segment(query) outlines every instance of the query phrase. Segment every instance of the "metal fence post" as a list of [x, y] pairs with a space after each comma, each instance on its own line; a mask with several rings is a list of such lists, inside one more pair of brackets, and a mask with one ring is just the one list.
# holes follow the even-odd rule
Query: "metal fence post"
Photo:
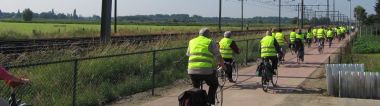
[[72, 106], [76, 106], [76, 102], [77, 90], [77, 80], [78, 66], [78, 60], [75, 60], [73, 64], [74, 65], [73, 69], [74, 67], [73, 72], [74, 70], [73, 79], [73, 85], [74, 83], [73, 88], [73, 93], [72, 102]]
[[329, 56], [328, 59], [328, 64], [331, 64], [331, 56]]
[[151, 91], [152, 95], [153, 96], [154, 96], [155, 82], [155, 76], [156, 72], [155, 74], [156, 68], [155, 70], [156, 62], [156, 51], [153, 51], [152, 56], [153, 54], [152, 67], [152, 93]]
[[249, 45], [249, 40], [246, 40], [246, 55], [245, 64], [248, 65], [248, 59]]
[[343, 55], [342, 51], [343, 53], [342, 48], [341, 46], [340, 49], [340, 56], [339, 63], [342, 64]]

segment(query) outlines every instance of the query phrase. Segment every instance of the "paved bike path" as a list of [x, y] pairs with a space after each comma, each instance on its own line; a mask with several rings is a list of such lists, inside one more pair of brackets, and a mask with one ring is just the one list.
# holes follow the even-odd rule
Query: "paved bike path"
[[[299, 89], [297, 87], [315, 71], [318, 67], [323, 67], [322, 64], [326, 62], [331, 54], [337, 53], [339, 47], [344, 46], [347, 39], [344, 41], [339, 42], [335, 41], [334, 42], [331, 48], [328, 48], [327, 44], [325, 44], [324, 54], [319, 54], [316, 45], [314, 45], [310, 48], [305, 48], [305, 62], [302, 64], [297, 64], [295, 56], [290, 53], [286, 53], [285, 63], [279, 67], [279, 72], [278, 87], [267, 92], [264, 92], [261, 87], [260, 81], [260, 77], [255, 76], [256, 65], [240, 69], [239, 78], [239, 82], [235, 84], [227, 82], [225, 88], [224, 93], [224, 97], [223, 106], [266, 106], [281, 105], [287, 97], [288, 97]], [[178, 92], [173, 92], [158, 99], [142, 104], [142, 106], [178, 106], [178, 101], [177, 97], [182, 91]]]

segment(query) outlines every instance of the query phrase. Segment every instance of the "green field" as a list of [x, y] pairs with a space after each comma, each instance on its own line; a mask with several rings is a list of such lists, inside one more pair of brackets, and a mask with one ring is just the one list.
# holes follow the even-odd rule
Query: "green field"
[[355, 54], [354, 56], [353, 54], [353, 59], [355, 63], [361, 64], [365, 64], [366, 71], [375, 72], [380, 72], [380, 61], [379, 63], [380, 58], [380, 54]]
[[[0, 39], [8, 39], [6, 40], [15, 39], [22, 39], [45, 38], [57, 38], [78, 37], [92, 37], [99, 36], [100, 25], [94, 24], [76, 24], [42, 23], [28, 23], [6, 22], [0, 22]], [[124, 35], [138, 35], [149, 34], [172, 33], [177, 33], [196, 32], [200, 29], [204, 27], [208, 27], [212, 31], [217, 31], [217, 26], [167, 26], [145, 25], [118, 25], [118, 33], [112, 33], [117, 36]], [[271, 28], [267, 26], [273, 26], [271, 25], [251, 25], [254, 26], [249, 29], [266, 29]], [[240, 27], [222, 27], [222, 30], [240, 30]]]
[[354, 63], [365, 64], [366, 71], [376, 72], [380, 72], [380, 61], [379, 63], [380, 57], [380, 36], [375, 35], [369, 31], [365, 31], [362, 35], [360, 35], [354, 40], [353, 47], [352, 52], [353, 50], [352, 59], [354, 62]]

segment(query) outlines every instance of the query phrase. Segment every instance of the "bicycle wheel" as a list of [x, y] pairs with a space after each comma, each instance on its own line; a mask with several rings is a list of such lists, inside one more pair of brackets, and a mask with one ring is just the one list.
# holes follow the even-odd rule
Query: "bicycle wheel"
[[261, 80], [262, 88], [264, 92], [267, 92], [269, 88], [269, 83], [268, 78], [269, 80], [267, 70], [265, 67], [262, 71], [262, 76]]
[[224, 86], [226, 79], [225, 73], [219, 70], [218, 70], [216, 74], [217, 78], [218, 78], [218, 82], [220, 86]]
[[239, 71], [238, 66], [234, 61], [232, 64], [232, 80], [235, 82], [237, 82], [238, 78], [238, 69]]
[[272, 82], [273, 87], [276, 87], [277, 85], [278, 78], [279, 74], [278, 69], [276, 70], [274, 70], [276, 74], [277, 75], [273, 75], [272, 78], [271, 82]]
[[216, 93], [215, 100], [217, 104], [221, 104], [219, 105], [222, 106], [223, 102], [223, 86], [219, 86]]

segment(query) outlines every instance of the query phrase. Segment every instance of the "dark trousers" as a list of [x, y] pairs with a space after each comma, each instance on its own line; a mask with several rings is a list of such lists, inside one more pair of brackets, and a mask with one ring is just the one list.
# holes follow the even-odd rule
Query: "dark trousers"
[[[265, 59], [267, 59], [271, 61], [272, 69], [277, 69], [278, 61], [278, 60], [277, 56], [268, 56], [270, 57], [265, 57]], [[267, 60], [262, 60], [265, 61]], [[263, 57], [263, 59], [264, 59], [264, 58]]]
[[232, 63], [233, 59], [225, 58], [223, 58], [225, 62], [229, 62], [231, 64], [225, 64], [225, 65], [227, 69], [225, 72], [227, 76], [228, 79], [231, 80], [232, 80]]
[[217, 77], [215, 75], [215, 71], [214, 74], [206, 75], [196, 75], [194, 74], [190, 75], [190, 76], [192, 83], [193, 87], [196, 88], [200, 88], [201, 85], [204, 80], [209, 87], [208, 94], [208, 100], [210, 104], [215, 104], [215, 100], [216, 92], [218, 88], [219, 85]]
[[299, 58], [303, 59], [304, 55], [303, 57], [304, 53], [304, 42], [303, 44], [302, 39], [296, 39], [295, 43], [296, 41], [295, 45], [296, 43], [296, 49], [297, 53], [301, 54], [299, 56]]

